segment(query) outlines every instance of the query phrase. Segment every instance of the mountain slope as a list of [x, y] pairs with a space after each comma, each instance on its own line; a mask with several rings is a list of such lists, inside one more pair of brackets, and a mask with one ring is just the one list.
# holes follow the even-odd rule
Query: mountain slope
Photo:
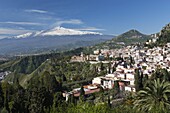
[[55, 27], [55, 28], [47, 30], [37, 31], [38, 32], [27, 33], [12, 37], [13, 38], [18, 38], [16, 39], [21, 38], [37, 37], [52, 36], [63, 36], [70, 35], [68, 36], [75, 35], [102, 35], [102, 33], [95, 32], [83, 31], [71, 29], [60, 27]]
[[[74, 55], [83, 51], [84, 48], [79, 48], [79, 49], [62, 53], [62, 55], [58, 54], [50, 55], [51, 54], [47, 55], [27, 56], [19, 59], [14, 62], [7, 62], [6, 64], [0, 65], [0, 69], [1, 68], [5, 67], [4, 70], [9, 70], [9, 68], [12, 72], [16, 72], [6, 78], [6, 80], [8, 80], [13, 81], [13, 80], [15, 73], [19, 73], [21, 75], [17, 76], [19, 78], [20, 82], [23, 86], [27, 86], [30, 80], [35, 79], [39, 75], [40, 75], [45, 71], [49, 71], [53, 70], [53, 66], [54, 60], [55, 58], [55, 61], [64, 62], [60, 59], [62, 59], [66, 56], [70, 56]], [[114, 39], [107, 41], [106, 42], [101, 44], [102, 46], [100, 47], [107, 47], [107, 46], [111, 48], [111, 47], [115, 48], [118, 47], [122, 47], [126, 45], [118, 44], [119, 42], [120, 44], [120, 40], [126, 42], [124, 41], [128, 41], [131, 43], [142, 42], [142, 41], [147, 39], [149, 36], [143, 34], [137, 31], [134, 31], [130, 30], [130, 31], [123, 34], [119, 36]], [[29, 40], [33, 38], [19, 38], [21, 39], [16, 39], [19, 40]], [[65, 67], [69, 67], [68, 64], [66, 63], [67, 64], [67, 66], [64, 66], [64, 67], [67, 71], [67, 68]], [[57, 69], [61, 69], [60, 65], [58, 66], [60, 67], [55, 70], [60, 71]], [[42, 38], [45, 39], [52, 39], [50, 38]], [[95, 46], [93, 47], [99, 47], [99, 45]], [[42, 39], [37, 37], [36, 39]], [[64, 60], [64, 61], [67, 62], [65, 59]], [[65, 38], [67, 37], [66, 35]], [[67, 57], [69, 58], [71, 57]]]
[[130, 39], [137, 38], [135, 39], [139, 38], [143, 38], [147, 36], [148, 35], [145, 35], [134, 29], [130, 30], [116, 37], [114, 40], [128, 39]]
[[111, 49], [118, 48], [126, 46], [133, 44], [139, 43], [143, 43], [147, 41], [147, 40], [151, 38], [151, 37], [152, 36], [143, 34], [136, 30], [132, 29], [133, 30], [130, 30], [116, 37], [111, 40], [109, 40], [100, 44], [98, 44], [95, 46], [93, 47], [96, 48], [104, 48]]
[[61, 27], [57, 27], [57, 28], [41, 31], [30, 33], [28, 33], [21, 35], [5, 39], [1, 39], [0, 42], [0, 54], [5, 54], [9, 55], [22, 54], [34, 53], [38, 53], [46, 51], [55, 50], [65, 50], [73, 48], [81, 47], [86, 46], [90, 46], [98, 43], [103, 42], [114, 37], [114, 36], [107, 35], [103, 35], [100, 33], [95, 32], [81, 31], [70, 29], [63, 28]]
[[40, 36], [40, 34], [44, 36], [53, 35], [51, 36], [56, 35], [60, 35], [58, 36], [67, 35], [85, 35], [89, 34], [98, 35], [103, 35], [100, 33], [96, 32], [82, 31], [72, 29], [68, 29], [61, 27], [57, 27], [55, 28], [50, 30], [46, 32], [43, 32], [39, 34]]
[[164, 27], [163, 28], [158, 35], [158, 40], [157, 38], [156, 45], [159, 46], [163, 46], [168, 43], [170, 42], [170, 23], [168, 24]]

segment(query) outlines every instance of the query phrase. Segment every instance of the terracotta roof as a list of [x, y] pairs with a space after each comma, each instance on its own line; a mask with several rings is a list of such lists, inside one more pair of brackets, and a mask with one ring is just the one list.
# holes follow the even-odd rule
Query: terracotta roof
[[[97, 92], [101, 91], [100, 90], [100, 88], [96, 88], [98, 89], [90, 90], [85, 92], [85, 95], [90, 94]], [[74, 93], [74, 96], [78, 97], [79, 95], [80, 97], [80, 92], [76, 93]]]

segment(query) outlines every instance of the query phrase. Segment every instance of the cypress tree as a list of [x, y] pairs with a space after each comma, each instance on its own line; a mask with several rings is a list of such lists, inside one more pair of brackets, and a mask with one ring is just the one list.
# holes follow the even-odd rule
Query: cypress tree
[[104, 102], [104, 91], [103, 87], [100, 86], [100, 93], [102, 94], [100, 94], [102, 102]]
[[116, 93], [119, 93], [120, 91], [119, 81], [114, 81], [114, 88]]
[[24, 103], [25, 105], [24, 100], [24, 89], [23, 88], [19, 83], [18, 79], [16, 79], [15, 83], [13, 85], [15, 92], [15, 94], [12, 94], [16, 97], [14, 99], [12, 108], [9, 109], [13, 112], [15, 112], [21, 113], [25, 110], [25, 106]]
[[9, 106], [9, 95], [10, 97], [9, 93], [10, 89], [10, 84], [7, 82], [3, 82], [2, 84], [1, 82], [2, 89], [4, 96], [3, 94], [4, 102], [4, 108], [8, 111], [10, 111]]
[[80, 91], [80, 94], [79, 99], [82, 103], [85, 99], [85, 98], [84, 95], [85, 97], [85, 92], [82, 84]]
[[135, 87], [136, 91], [138, 91], [142, 89], [143, 87], [143, 74], [141, 70], [137, 69], [135, 69]]
[[139, 69], [135, 69], [135, 87], [136, 91], [139, 91], [139, 78], [140, 80], [139, 76], [140, 77], [139, 73]]
[[108, 92], [108, 105], [111, 109], [110, 97], [110, 94]]
[[0, 83], [0, 108], [2, 108], [4, 103], [4, 97], [3, 94], [4, 96], [3, 91], [1, 85], [1, 81]]

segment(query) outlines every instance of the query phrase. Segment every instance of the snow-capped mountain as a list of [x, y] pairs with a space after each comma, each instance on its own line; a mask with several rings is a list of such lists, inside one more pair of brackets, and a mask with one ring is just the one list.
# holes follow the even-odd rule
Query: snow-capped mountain
[[26, 34], [17, 35], [19, 36], [14, 36], [14, 38], [25, 38], [31, 35], [33, 33], [24, 33]]
[[81, 47], [86, 46], [91, 46], [98, 43], [103, 42], [107, 40], [111, 39], [115, 36], [107, 35], [103, 35], [100, 33], [95, 32], [83, 31], [72, 29], [65, 28], [61, 27], [56, 27], [56, 28], [34, 32], [24, 34], [9, 38], [0, 39], [0, 55], [3, 54], [20, 54], [35, 53], [47, 51], [52, 50], [65, 50], [73, 48]]
[[53, 29], [46, 32], [42, 33], [42, 35], [61, 35], [59, 36], [64, 35], [85, 35], [90, 34], [99, 35], [103, 35], [100, 33], [96, 32], [82, 31], [71, 29], [61, 27], [57, 27]]
[[23, 35], [14, 36], [14, 38], [18, 38], [16, 39], [21, 38], [33, 37], [44, 36], [64, 36], [69, 35], [67, 36], [71, 35], [69, 36], [74, 35], [102, 35], [102, 33], [95, 32], [83, 31], [71, 29], [66, 28], [62, 27], [55, 27], [55, 28], [48, 30], [44, 30], [35, 32], [22, 34]]

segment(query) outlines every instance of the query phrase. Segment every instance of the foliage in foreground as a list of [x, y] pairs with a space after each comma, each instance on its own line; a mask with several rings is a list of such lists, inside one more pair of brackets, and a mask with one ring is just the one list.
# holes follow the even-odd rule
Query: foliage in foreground
[[141, 90], [137, 93], [137, 97], [134, 103], [134, 108], [136, 108], [139, 110], [137, 111], [142, 111], [149, 112], [155, 110], [157, 110], [163, 112], [167, 112], [167, 111], [170, 107], [170, 103], [168, 97], [170, 93], [170, 83], [163, 80], [164, 81], [160, 81], [160, 79], [156, 79], [158, 80], [155, 80], [148, 86], [143, 90]]

